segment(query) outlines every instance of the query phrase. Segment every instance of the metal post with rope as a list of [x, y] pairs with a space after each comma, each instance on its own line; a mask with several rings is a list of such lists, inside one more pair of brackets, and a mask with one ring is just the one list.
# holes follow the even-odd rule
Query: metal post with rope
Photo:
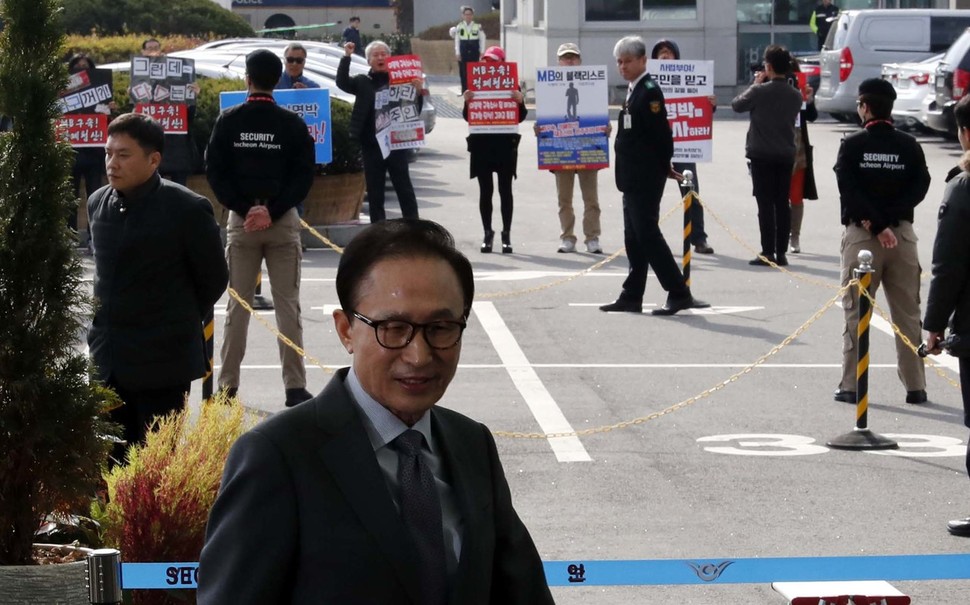
[[213, 394], [214, 370], [214, 305], [207, 312], [204, 322], [204, 346], [207, 363], [207, 370], [203, 379], [202, 390], [202, 401], [206, 402], [210, 400]]
[[858, 253], [859, 267], [854, 270], [854, 275], [858, 281], [858, 303], [857, 382], [856, 392], [857, 396], [856, 422], [855, 429], [828, 442], [828, 446], [836, 449], [859, 450], [875, 450], [898, 449], [898, 443], [888, 438], [874, 433], [868, 429], [868, 381], [869, 359], [869, 332], [872, 315], [872, 306], [869, 296], [869, 290], [873, 271], [872, 265], [873, 255], [871, 251], [863, 250]]
[[682, 187], [689, 189], [683, 199], [683, 222], [684, 226], [683, 231], [683, 255], [682, 259], [683, 275], [687, 286], [691, 286], [690, 269], [692, 256], [691, 251], [691, 245], [692, 223], [691, 216], [692, 204], [695, 203], [694, 194], [693, 171], [684, 169]]

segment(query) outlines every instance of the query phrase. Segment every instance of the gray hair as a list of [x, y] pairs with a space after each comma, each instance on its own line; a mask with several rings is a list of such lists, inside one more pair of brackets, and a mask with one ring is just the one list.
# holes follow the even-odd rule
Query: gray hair
[[308, 54], [306, 49], [301, 43], [297, 42], [291, 42], [285, 47], [284, 51], [284, 55], [292, 51], [302, 51], [304, 55]]
[[628, 36], [619, 40], [614, 47], [613, 54], [616, 59], [626, 55], [631, 55], [638, 58], [646, 56], [646, 46], [642, 38], [638, 36]]
[[371, 57], [372, 52], [379, 47], [383, 47], [390, 55], [391, 53], [389, 46], [384, 42], [380, 40], [375, 40], [368, 44], [365, 49], [365, 56], [367, 61], [369, 61]]

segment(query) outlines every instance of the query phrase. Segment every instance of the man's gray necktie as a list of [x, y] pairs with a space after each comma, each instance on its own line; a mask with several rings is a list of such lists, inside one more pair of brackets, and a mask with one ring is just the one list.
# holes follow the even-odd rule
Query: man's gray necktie
[[417, 430], [409, 429], [395, 439], [394, 444], [399, 456], [398, 479], [400, 487], [400, 505], [402, 518], [418, 550], [420, 573], [420, 582], [423, 594], [422, 605], [444, 605], [446, 601], [446, 570], [441, 508], [433, 475], [421, 452], [424, 435]]

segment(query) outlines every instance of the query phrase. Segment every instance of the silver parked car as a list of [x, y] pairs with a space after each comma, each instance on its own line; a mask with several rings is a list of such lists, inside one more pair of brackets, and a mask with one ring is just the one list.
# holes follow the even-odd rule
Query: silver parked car
[[866, 79], [880, 76], [883, 63], [922, 60], [945, 51], [970, 23], [970, 10], [924, 9], [878, 9], [874, 10], [849, 10], [841, 12], [836, 22], [832, 25], [821, 54], [820, 86], [816, 95], [816, 105], [819, 111], [824, 111], [843, 121], [855, 120], [855, 103], [859, 84]]
[[926, 123], [926, 109], [923, 102], [928, 95], [934, 94], [934, 81], [936, 69], [944, 55], [942, 53], [921, 61], [884, 64], [882, 68], [882, 78], [890, 82], [896, 91], [897, 97], [893, 107], [892, 117], [897, 124], [909, 128], [929, 129]]

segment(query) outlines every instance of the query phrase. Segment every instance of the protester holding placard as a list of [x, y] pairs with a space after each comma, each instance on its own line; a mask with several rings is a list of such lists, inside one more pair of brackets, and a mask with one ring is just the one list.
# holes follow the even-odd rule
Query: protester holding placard
[[477, 178], [480, 190], [479, 206], [485, 237], [479, 251], [483, 253], [492, 253], [494, 234], [492, 223], [493, 172], [497, 175], [502, 221], [502, 253], [509, 254], [513, 252], [510, 236], [513, 211], [512, 181], [516, 176], [517, 150], [521, 136], [516, 132], [518, 124], [525, 120], [527, 113], [523, 94], [518, 89], [516, 64], [505, 62], [505, 51], [496, 45], [485, 50], [482, 63], [470, 66], [474, 77], [468, 82], [469, 88], [464, 94], [463, 116], [470, 125], [470, 133], [466, 140], [470, 156], [470, 178]]
[[[365, 56], [371, 68], [367, 74], [350, 75], [350, 62], [356, 46], [351, 42], [344, 44], [345, 56], [341, 58], [337, 71], [336, 84], [341, 90], [356, 96], [350, 123], [350, 134], [360, 142], [365, 175], [368, 202], [371, 223], [385, 220], [385, 177], [389, 175], [398, 198], [403, 218], [419, 218], [416, 198], [409, 174], [408, 153], [406, 149], [391, 150], [390, 145], [390, 135], [392, 118], [390, 112], [390, 79], [388, 68], [390, 50], [387, 44], [381, 41], [373, 41], [365, 48]], [[421, 78], [415, 78], [411, 84], [418, 92], [418, 115], [422, 98], [425, 92]], [[382, 106], [380, 112], [376, 105]]]
[[[89, 196], [103, 186], [105, 177], [104, 146], [107, 136], [108, 115], [115, 106], [114, 100], [103, 99], [108, 102], [97, 102], [98, 96], [88, 94], [94, 105], [80, 108], [88, 114], [77, 116], [82, 118], [99, 114], [93, 135], [79, 138], [96, 139], [87, 144], [79, 140], [70, 140], [74, 155], [71, 176], [72, 185], [75, 198], [81, 199], [81, 184], [83, 180], [86, 195]], [[68, 62], [68, 74], [75, 77], [70, 79], [67, 93], [76, 90], [89, 89], [97, 80], [92, 77], [96, 68], [94, 61], [84, 53], [72, 55]], [[78, 228], [78, 218], [76, 210], [72, 210], [68, 217], [68, 227], [75, 233]], [[105, 95], [110, 94], [110, 71], [107, 84]], [[72, 88], [71, 82], [77, 82]], [[72, 132], [68, 129], [69, 138]]]
[[[701, 254], [713, 254], [714, 250], [707, 241], [707, 235], [704, 229], [704, 219], [703, 206], [695, 200], [690, 207], [691, 231], [690, 242], [694, 247], [694, 251]], [[651, 59], [668, 60], [681, 60], [679, 46], [671, 40], [662, 39], [655, 44], [652, 50]], [[693, 174], [693, 181], [694, 191], [699, 194], [699, 183], [697, 166], [696, 162], [673, 162], [673, 168], [680, 175], [686, 170], [691, 170]], [[690, 189], [685, 186], [683, 178], [679, 175], [678, 180], [681, 195], [685, 197]], [[711, 105], [711, 112], [716, 111], [717, 101], [716, 96], [712, 95], [707, 97]]]
[[[142, 42], [142, 57], [150, 60], [146, 65], [133, 59], [131, 72], [132, 76], [131, 95], [137, 111], [149, 114], [165, 127], [165, 151], [159, 171], [162, 176], [184, 186], [201, 161], [200, 155], [190, 129], [196, 112], [195, 99], [200, 89], [195, 82], [194, 59], [172, 59], [176, 67], [168, 65], [160, 41], [150, 37]], [[147, 96], [139, 94], [147, 85], [149, 92]], [[139, 74], [146, 69], [151, 73], [145, 73], [139, 84]], [[164, 63], [164, 67], [150, 67]], [[160, 112], [163, 107], [168, 111]]]
[[[558, 214], [561, 228], [559, 253], [574, 253], [578, 247], [575, 231], [576, 216], [573, 207], [574, 182], [578, 179], [584, 205], [582, 225], [587, 252], [599, 254], [603, 251], [599, 241], [601, 231], [597, 176], [600, 169], [609, 165], [607, 161], [601, 166], [592, 166], [582, 161], [593, 155], [579, 140], [587, 145], [595, 139], [585, 133], [594, 129], [593, 120], [584, 113], [581, 119], [579, 112], [579, 91], [574, 80], [579, 80], [579, 85], [588, 84], [592, 91], [597, 74], [602, 73], [603, 103], [605, 130], [599, 134], [605, 161], [611, 129], [606, 108], [605, 69], [600, 72], [566, 72], [566, 78], [560, 78], [560, 73], [545, 67], [536, 88], [537, 120], [533, 130], [539, 139], [540, 169], [545, 167], [543, 163], [544, 141], [551, 141], [548, 155], [561, 161], [564, 165], [550, 168], [555, 177], [558, 202]], [[580, 48], [574, 43], [564, 43], [557, 48], [558, 67], [577, 67], [582, 64]], [[566, 115], [557, 112], [553, 122], [548, 123], [543, 114], [549, 113], [545, 103], [550, 95], [557, 97], [554, 106], [559, 109], [562, 95], [566, 101]], [[570, 157], [564, 148], [576, 148], [576, 156]], [[580, 166], [566, 165], [571, 159], [583, 162]], [[583, 133], [570, 137], [571, 132]]]

